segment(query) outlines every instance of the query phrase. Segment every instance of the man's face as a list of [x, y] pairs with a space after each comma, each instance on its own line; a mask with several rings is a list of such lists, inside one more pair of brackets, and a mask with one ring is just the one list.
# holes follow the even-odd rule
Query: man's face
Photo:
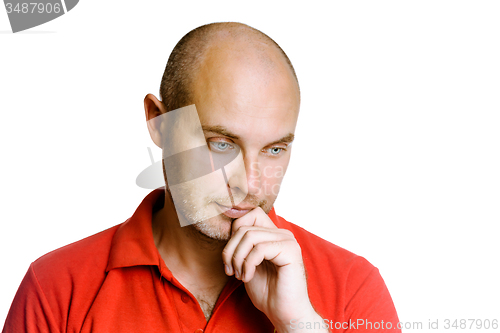
[[[189, 228], [193, 228], [210, 238], [225, 241], [230, 238], [232, 221], [258, 206], [268, 213], [275, 201], [290, 158], [291, 147], [299, 110], [299, 94], [297, 84], [289, 68], [276, 50], [270, 50], [269, 57], [273, 63], [262, 61], [262, 54], [238, 51], [237, 45], [232, 44], [229, 51], [222, 47], [208, 54], [195, 79], [192, 88], [194, 100], [204, 138], [212, 157], [216, 160], [225, 155], [240, 155], [224, 168], [224, 182], [229, 186], [216, 186], [221, 183], [214, 177], [203, 182], [184, 183], [179, 193], [187, 200], [177, 200], [176, 205], [180, 219], [186, 219]], [[193, 168], [182, 164], [177, 170], [186, 175]], [[166, 179], [170, 179], [168, 169]]]

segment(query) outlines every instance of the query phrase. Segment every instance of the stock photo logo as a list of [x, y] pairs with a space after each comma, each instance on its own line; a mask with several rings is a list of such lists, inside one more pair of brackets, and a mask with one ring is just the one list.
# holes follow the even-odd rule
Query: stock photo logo
[[4, 0], [4, 3], [13, 33], [25, 30], [38, 26], [55, 19], [65, 14], [75, 7], [79, 0], [46, 0], [33, 2], [20, 0]]
[[[167, 112], [148, 121], [148, 128], [155, 144], [163, 149], [161, 160], [155, 162], [150, 149], [148, 148], [152, 165], [142, 171], [136, 179], [136, 184], [142, 188], [154, 189], [164, 185], [162, 160], [164, 165], [169, 190], [182, 227], [183, 226], [203, 221], [221, 214], [242, 202], [247, 194], [246, 173], [242, 153], [238, 146], [222, 142], [215, 142], [207, 143], [195, 106], [191, 105], [179, 109]], [[230, 179], [233, 186], [229, 187]]]

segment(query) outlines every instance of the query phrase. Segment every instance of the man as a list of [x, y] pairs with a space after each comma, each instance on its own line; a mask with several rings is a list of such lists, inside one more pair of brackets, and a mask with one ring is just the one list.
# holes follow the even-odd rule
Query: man
[[7, 318], [3, 332], [276, 332], [382, 331], [399, 332], [397, 315], [389, 293], [377, 269], [364, 259], [334, 245], [277, 216], [273, 207], [283, 177], [288, 166], [300, 104], [299, 86], [291, 62], [275, 42], [259, 31], [239, 23], [219, 23], [198, 27], [180, 40], [169, 58], [160, 89], [161, 101], [149, 93], [144, 100], [148, 128], [154, 142], [163, 149], [163, 169], [166, 186], [152, 191], [139, 206], [133, 216], [124, 223], [45, 255], [32, 264], [19, 289]]

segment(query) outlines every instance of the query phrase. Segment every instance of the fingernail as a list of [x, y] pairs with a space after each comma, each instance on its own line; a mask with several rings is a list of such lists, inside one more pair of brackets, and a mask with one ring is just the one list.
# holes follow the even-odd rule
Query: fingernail
[[236, 270], [235, 272], [235, 276], [238, 280], [240, 278], [240, 274], [238, 270]]
[[225, 264], [224, 263], [226, 273], [227, 275], [231, 275], [233, 274], [232, 267], [232, 266]]

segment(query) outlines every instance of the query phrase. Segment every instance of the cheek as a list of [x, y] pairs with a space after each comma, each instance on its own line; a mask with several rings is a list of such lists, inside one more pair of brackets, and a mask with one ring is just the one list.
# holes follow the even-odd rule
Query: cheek
[[286, 166], [280, 165], [276, 165], [272, 166], [267, 166], [262, 172], [262, 177], [263, 187], [262, 185], [263, 196], [268, 197], [275, 197], [278, 195], [283, 178], [286, 171]]

